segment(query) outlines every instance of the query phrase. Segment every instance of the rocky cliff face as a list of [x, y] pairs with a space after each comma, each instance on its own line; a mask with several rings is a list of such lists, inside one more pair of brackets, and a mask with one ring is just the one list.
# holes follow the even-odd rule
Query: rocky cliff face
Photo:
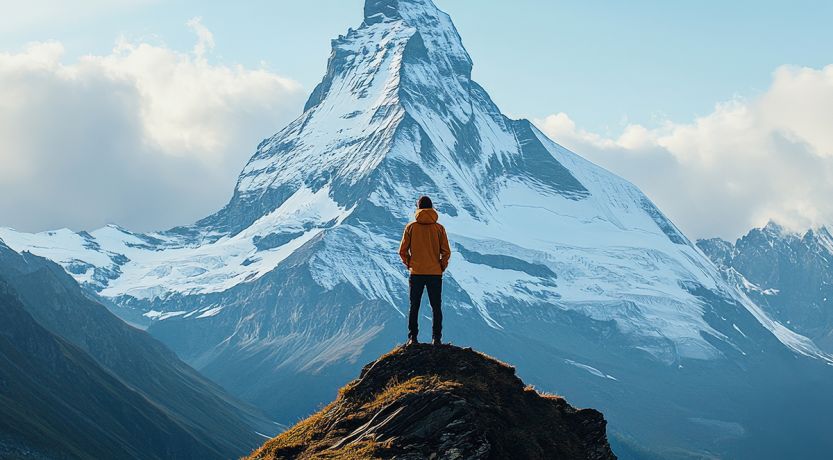
[[[472, 77], [472, 62], [450, 17], [428, 0], [368, 0], [362, 25], [333, 40], [326, 73], [297, 119], [260, 144], [240, 174], [230, 202], [220, 211], [190, 226], [142, 236], [111, 225], [88, 233], [63, 231], [27, 235], [0, 228], [0, 235], [10, 246], [59, 261], [80, 282], [118, 305], [118, 315], [146, 326], [185, 359], [203, 369], [223, 384], [259, 398], [274, 392], [249, 386], [232, 365], [268, 347], [271, 358], [254, 357], [268, 367], [324, 367], [361, 353], [370, 341], [383, 338], [387, 326], [403, 319], [405, 277], [395, 252], [403, 225], [412, 218], [414, 199], [421, 194], [432, 195], [453, 243], [454, 260], [447, 273], [447, 304], [475, 327], [511, 331], [530, 315], [546, 323], [561, 315], [577, 315], [604, 329], [609, 321], [631, 347], [673, 367], [683, 359], [720, 360], [726, 347], [753, 354], [774, 335], [785, 347], [806, 356], [824, 357], [808, 339], [776, 325], [728, 284], [700, 252], [637, 187], [554, 143], [528, 121], [508, 119]], [[715, 308], [740, 317], [738, 321], [752, 320], [743, 334], [709, 313]], [[325, 312], [328, 298], [338, 299], [340, 312]], [[289, 315], [293, 322], [275, 320]]]
[[364, 367], [359, 377], [342, 388], [336, 401], [266, 444], [249, 459], [362, 458], [433, 459], [615, 459], [606, 438], [606, 422], [601, 413], [592, 409], [574, 409], [562, 397], [541, 394], [523, 383], [515, 374], [514, 368], [475, 351], [451, 346], [419, 345], [396, 349]]
[[[240, 176], [228, 206], [190, 226], [141, 235], [116, 226], [78, 233], [66, 229], [32, 235], [0, 228], [0, 237], [18, 251], [28, 250], [58, 262], [80, 283], [112, 303], [117, 314], [144, 327], [190, 364], [223, 386], [286, 424], [332, 398], [333, 392], [354, 376], [359, 367], [405, 339], [408, 278], [396, 254], [402, 230], [420, 193], [432, 196], [453, 244], [451, 265], [444, 275], [445, 337], [514, 363], [525, 380], [605, 412], [614, 444], [621, 438], [669, 456], [813, 456], [833, 448], [833, 439], [811, 435], [819, 420], [779, 418], [775, 427], [756, 408], [769, 406], [772, 392], [782, 395], [788, 407], [818, 407], [817, 414], [833, 414], [833, 404], [823, 390], [805, 391], [806, 381], [831, 381], [833, 368], [811, 340], [783, 326], [730, 281], [635, 186], [551, 141], [528, 121], [507, 118], [472, 77], [472, 62], [450, 17], [429, 0], [367, 0], [363, 22], [333, 41], [327, 72], [297, 119], [258, 145]], [[774, 433], [788, 433], [803, 452], [782, 451]]]
[[801, 233], [789, 231], [771, 221], [765, 227], [753, 229], [733, 243], [720, 239], [699, 240], [697, 244], [719, 267], [726, 278], [758, 303], [772, 317], [794, 331], [810, 338], [825, 351], [833, 354], [833, 237], [827, 228], [811, 229]]

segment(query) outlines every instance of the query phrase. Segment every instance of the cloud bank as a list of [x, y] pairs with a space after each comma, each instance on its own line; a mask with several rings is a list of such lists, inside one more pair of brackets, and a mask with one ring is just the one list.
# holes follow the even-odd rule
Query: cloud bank
[[260, 140], [284, 126], [302, 111], [304, 92], [298, 83], [264, 69], [251, 69], [236, 65], [217, 65], [207, 61], [215, 42], [210, 31], [196, 18], [187, 22], [198, 38], [192, 52], [183, 52], [160, 46], [119, 40], [108, 56], [86, 56], [73, 63], [62, 63], [63, 45], [57, 42], [33, 43], [18, 53], [0, 53], [0, 224], [28, 232], [63, 227], [88, 230], [112, 222], [137, 230], [161, 229], [194, 221], [221, 207], [231, 195], [236, 177]]
[[784, 66], [775, 70], [770, 87], [760, 96], [748, 99], [741, 98], [718, 104], [711, 113], [688, 123], [664, 122], [657, 129], [635, 124], [627, 125], [618, 137], [613, 138], [582, 130], [563, 112], [534, 121], [538, 126], [556, 141], [636, 184], [688, 235], [695, 238], [717, 236], [733, 239], [755, 226], [762, 226], [771, 218], [796, 230], [833, 223], [833, 77], [833, 64], [820, 69]]
[[[33, 43], [19, 53], [0, 53], [0, 225], [30, 232], [67, 226], [76, 230], [95, 228], [113, 221], [139, 232], [190, 223], [220, 208], [230, 196], [236, 176], [260, 140], [281, 128], [300, 112], [305, 94], [299, 83], [266, 70], [210, 63], [215, 37], [197, 17], [186, 23], [196, 36], [192, 51], [181, 51], [141, 42], [118, 41], [109, 55], [87, 56], [69, 64], [62, 61], [63, 45], [57, 42]], [[796, 229], [833, 223], [833, 91], [833, 67], [818, 69], [783, 66], [774, 72], [771, 85], [761, 96], [718, 103], [711, 113], [685, 123], [666, 121], [654, 129], [631, 123], [613, 138], [581, 129], [563, 112], [533, 121], [549, 135], [567, 147], [637, 184], [691, 237], [735, 237], [771, 218]]]

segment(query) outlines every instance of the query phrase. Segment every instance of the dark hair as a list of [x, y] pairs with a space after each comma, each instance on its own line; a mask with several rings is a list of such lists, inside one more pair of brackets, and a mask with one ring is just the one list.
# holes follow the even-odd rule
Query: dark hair
[[422, 196], [418, 199], [417, 203], [417, 207], [420, 209], [431, 208], [433, 207], [432, 200], [427, 196]]

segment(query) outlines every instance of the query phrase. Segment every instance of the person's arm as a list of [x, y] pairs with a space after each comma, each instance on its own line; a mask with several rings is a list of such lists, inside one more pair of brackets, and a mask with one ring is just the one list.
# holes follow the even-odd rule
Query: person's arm
[[441, 225], [440, 240], [440, 263], [443, 272], [447, 268], [451, 255], [451, 251], [447, 236], [445, 229]]
[[400, 245], [399, 252], [400, 257], [403, 263], [406, 267], [410, 268], [410, 239], [411, 237], [409, 229], [410, 224], [405, 227]]

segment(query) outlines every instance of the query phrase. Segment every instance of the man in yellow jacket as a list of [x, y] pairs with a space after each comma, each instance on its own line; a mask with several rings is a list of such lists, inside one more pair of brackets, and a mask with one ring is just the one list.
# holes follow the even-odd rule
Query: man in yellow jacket
[[441, 224], [437, 223], [438, 216], [429, 197], [423, 196], [418, 199], [415, 221], [406, 225], [401, 242], [399, 252], [402, 261], [409, 270], [410, 300], [408, 345], [418, 344], [418, 315], [423, 292], [426, 287], [433, 314], [433, 344], [437, 345], [441, 344], [442, 330], [442, 312], [441, 307], [442, 275], [448, 265], [451, 253], [445, 229]]

